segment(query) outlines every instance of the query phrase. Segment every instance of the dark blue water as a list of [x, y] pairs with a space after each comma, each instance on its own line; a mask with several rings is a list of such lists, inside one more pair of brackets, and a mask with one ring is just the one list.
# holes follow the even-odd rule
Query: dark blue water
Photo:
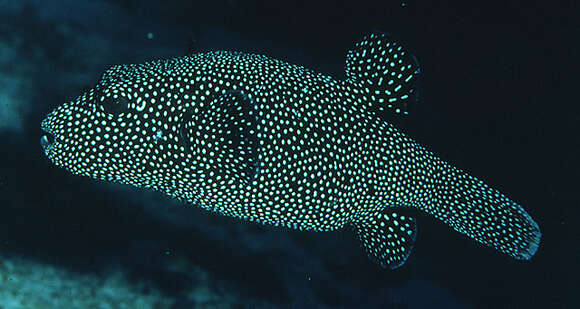
[[[576, 92], [580, 30], [578, 5], [571, 1], [536, 4], [526, 1], [439, 4], [393, 1], [147, 1], [127, 0], [55, 1], [0, 1], [0, 308], [151, 308], [571, 308], [579, 304], [573, 293], [578, 287], [579, 233], [577, 229], [580, 113]], [[265, 54], [343, 79], [345, 51], [362, 35], [375, 30], [386, 32], [405, 44], [418, 59], [423, 73], [420, 101], [406, 118], [392, 117], [398, 127], [448, 161], [490, 184], [524, 206], [539, 224], [543, 234], [541, 246], [531, 262], [516, 261], [467, 239], [427, 216], [418, 216], [419, 233], [414, 250], [404, 266], [392, 272], [370, 263], [351, 230], [329, 233], [308, 233], [253, 225], [184, 205], [155, 193], [76, 177], [51, 165], [43, 156], [38, 140], [40, 120], [52, 109], [93, 86], [109, 65], [180, 56], [193, 51], [224, 49]]]

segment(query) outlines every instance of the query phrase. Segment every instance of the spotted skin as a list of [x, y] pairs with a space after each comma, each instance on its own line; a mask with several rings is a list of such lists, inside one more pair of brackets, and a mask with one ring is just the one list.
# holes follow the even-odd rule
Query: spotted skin
[[45, 154], [53, 163], [77, 175], [153, 189], [212, 211], [249, 221], [301, 230], [330, 231], [352, 226], [370, 258], [382, 267], [395, 268], [403, 264], [411, 252], [416, 236], [415, 218], [401, 214], [397, 207], [412, 207], [432, 215], [459, 232], [518, 259], [529, 259], [537, 250], [541, 236], [538, 226], [519, 205], [477, 179], [444, 162], [378, 116], [377, 110], [389, 109], [397, 113], [407, 113], [407, 106], [416, 100], [415, 82], [419, 73], [417, 62], [396, 42], [381, 34], [370, 34], [357, 43], [347, 56], [347, 79], [340, 81], [298, 66], [258, 55], [220, 51], [140, 64], [114, 66], [105, 73], [97, 86], [70, 103], [59, 106], [42, 121], [41, 127], [46, 133], [41, 140]]

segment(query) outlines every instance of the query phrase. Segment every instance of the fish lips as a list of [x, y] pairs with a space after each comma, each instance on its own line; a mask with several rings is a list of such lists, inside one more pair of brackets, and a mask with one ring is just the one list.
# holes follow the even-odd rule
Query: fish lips
[[42, 148], [46, 153], [50, 147], [51, 146], [52, 146], [55, 140], [54, 135], [49, 132], [43, 131], [44, 134], [41, 136], [40, 140], [40, 144]]

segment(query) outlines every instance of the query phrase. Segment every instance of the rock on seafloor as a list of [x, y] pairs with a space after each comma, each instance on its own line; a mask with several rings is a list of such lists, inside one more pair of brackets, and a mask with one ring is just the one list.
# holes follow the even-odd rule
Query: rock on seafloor
[[0, 309], [11, 309], [32, 308], [36, 309], [69, 308], [132, 308], [151, 309], [188, 308], [228, 308], [237, 307], [233, 298], [227, 295], [219, 295], [202, 280], [190, 292], [179, 299], [165, 295], [160, 291], [142, 282], [138, 283], [132, 282], [128, 279], [126, 274], [120, 270], [113, 270], [97, 273], [81, 273], [52, 265], [26, 259], [10, 257], [0, 257]]

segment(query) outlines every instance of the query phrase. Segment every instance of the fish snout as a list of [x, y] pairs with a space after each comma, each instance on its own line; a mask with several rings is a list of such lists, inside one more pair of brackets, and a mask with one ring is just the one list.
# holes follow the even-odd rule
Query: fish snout
[[40, 139], [40, 144], [43, 150], [46, 152], [50, 146], [54, 143], [54, 135], [51, 133], [44, 131], [43, 130], [43, 134]]
[[44, 152], [46, 153], [50, 147], [54, 144], [55, 140], [55, 136], [50, 128], [51, 126], [51, 119], [52, 114], [49, 114], [41, 123], [41, 131], [40, 144]]

